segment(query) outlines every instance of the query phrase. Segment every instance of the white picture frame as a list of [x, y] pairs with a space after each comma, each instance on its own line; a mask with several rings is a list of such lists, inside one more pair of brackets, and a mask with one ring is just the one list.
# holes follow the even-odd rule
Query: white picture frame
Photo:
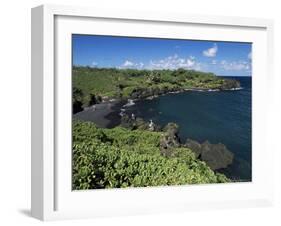
[[[268, 176], [273, 170], [273, 152], [266, 141], [266, 122], [269, 102], [273, 81], [273, 24], [272, 20], [233, 17], [186, 15], [166, 13], [140, 12], [95, 9], [79, 7], [48, 5], [44, 5], [32, 9], [32, 187], [31, 212], [33, 217], [43, 220], [50, 220], [94, 217], [181, 211], [201, 209], [218, 208], [249, 207], [271, 205], [273, 201], [273, 178]], [[71, 61], [70, 34], [75, 32], [89, 34], [101, 34], [146, 37], [159, 37], [235, 41], [247, 41], [253, 43], [252, 57], [253, 61], [253, 134], [252, 138], [253, 148], [253, 181], [248, 183], [241, 183], [143, 188], [81, 191], [71, 191], [71, 145], [70, 101], [70, 87], [71, 77], [62, 74], [71, 75], [71, 69], [68, 65]], [[191, 33], [181, 32], [188, 28]], [[66, 103], [62, 108], [61, 103]]]

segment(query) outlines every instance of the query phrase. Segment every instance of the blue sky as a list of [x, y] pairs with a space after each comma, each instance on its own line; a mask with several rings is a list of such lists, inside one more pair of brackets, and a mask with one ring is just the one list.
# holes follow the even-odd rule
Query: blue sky
[[151, 38], [142, 38], [120, 37], [106, 36], [84, 35], [72, 35], [73, 55], [73, 64], [78, 66], [103, 67], [149, 69], [169, 69], [173, 70], [179, 68], [192, 69], [201, 71], [212, 72], [218, 75], [227, 76], [251, 76], [252, 67], [251, 66], [251, 43], [207, 41], [182, 40]]

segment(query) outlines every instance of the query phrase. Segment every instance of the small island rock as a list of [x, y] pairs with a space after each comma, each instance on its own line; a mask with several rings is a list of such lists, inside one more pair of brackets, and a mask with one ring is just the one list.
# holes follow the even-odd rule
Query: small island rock
[[189, 148], [195, 153], [196, 157], [205, 162], [212, 170], [216, 170], [220, 169], [225, 168], [230, 165], [233, 161], [234, 155], [231, 151], [229, 151], [225, 145], [221, 143], [216, 144], [212, 144], [208, 141], [205, 141], [205, 142], [201, 144], [196, 141], [194, 141], [190, 139], [188, 139], [185, 145], [185, 146]]

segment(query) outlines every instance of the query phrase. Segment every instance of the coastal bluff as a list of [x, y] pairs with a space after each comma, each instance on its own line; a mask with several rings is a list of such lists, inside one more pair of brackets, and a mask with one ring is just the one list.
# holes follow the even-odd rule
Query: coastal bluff
[[218, 76], [212, 73], [203, 72], [199, 71], [182, 69], [172, 70], [145, 70], [127, 69], [105, 68], [100, 68], [80, 67], [74, 66], [72, 70], [73, 72], [73, 93], [72, 97], [73, 107], [73, 113], [79, 112], [93, 105], [112, 100], [124, 101], [130, 99], [139, 100], [137, 99], [153, 98], [170, 93], [184, 92], [189, 91], [223, 91], [240, 89], [241, 85], [239, 81], [232, 79]]

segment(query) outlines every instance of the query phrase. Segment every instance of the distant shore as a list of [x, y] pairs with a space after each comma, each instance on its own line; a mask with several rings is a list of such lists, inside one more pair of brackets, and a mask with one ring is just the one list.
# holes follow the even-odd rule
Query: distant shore
[[113, 128], [121, 124], [121, 118], [120, 113], [122, 108], [130, 106], [134, 101], [138, 101], [144, 99], [153, 100], [151, 99], [157, 98], [164, 95], [171, 94], [175, 94], [185, 92], [205, 92], [228, 91], [234, 91], [242, 89], [241, 87], [238, 88], [234, 88], [226, 90], [211, 89], [201, 88], [193, 88], [182, 90], [184, 89], [173, 91], [169, 91], [165, 93], [158, 95], [149, 96], [145, 98], [140, 97], [133, 100], [131, 99], [117, 99], [107, 100], [101, 103], [96, 104], [86, 108], [84, 110], [73, 115], [73, 118], [78, 119], [84, 121], [90, 121], [95, 123], [98, 127], [105, 128]]

